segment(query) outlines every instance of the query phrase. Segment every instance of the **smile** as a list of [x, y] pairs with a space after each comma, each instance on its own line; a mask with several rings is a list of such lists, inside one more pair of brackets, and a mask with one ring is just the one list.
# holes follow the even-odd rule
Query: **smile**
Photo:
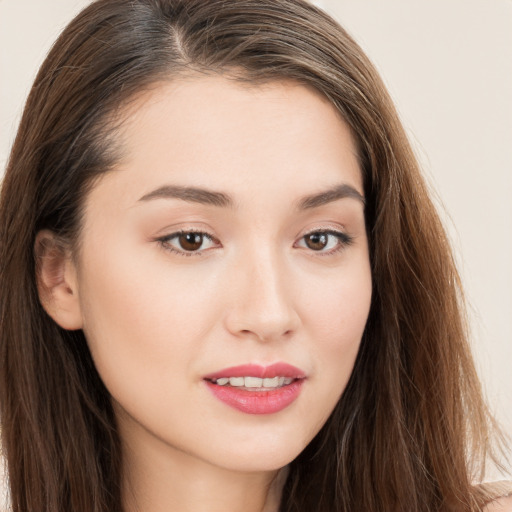
[[262, 378], [250, 376], [244, 377], [225, 377], [217, 379], [211, 382], [220, 386], [228, 386], [235, 387], [252, 391], [267, 391], [270, 389], [276, 389], [292, 383], [293, 379], [288, 377], [280, 376], [282, 377], [277, 376], [272, 378]]
[[246, 365], [228, 368], [206, 376], [204, 381], [209, 389], [217, 399], [229, 406], [247, 414], [271, 414], [279, 412], [293, 403], [299, 396], [306, 376], [301, 370], [285, 363], [277, 363], [267, 367], [255, 365]]

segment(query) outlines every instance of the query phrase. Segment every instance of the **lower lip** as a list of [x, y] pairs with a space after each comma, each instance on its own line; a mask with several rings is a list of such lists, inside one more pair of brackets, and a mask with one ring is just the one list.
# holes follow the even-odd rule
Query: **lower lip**
[[221, 386], [209, 381], [205, 381], [208, 387], [217, 399], [238, 410], [248, 414], [271, 414], [276, 413], [284, 409], [297, 399], [300, 393], [304, 379], [298, 379], [287, 385], [280, 388], [268, 391], [250, 391], [229, 386]]

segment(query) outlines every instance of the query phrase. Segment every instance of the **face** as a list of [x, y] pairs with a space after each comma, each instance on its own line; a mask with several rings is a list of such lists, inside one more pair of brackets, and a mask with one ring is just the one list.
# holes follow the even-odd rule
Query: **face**
[[280, 468], [297, 456], [321, 428], [337, 403], [351, 374], [369, 310], [371, 295], [371, 279], [364, 216], [362, 177], [351, 132], [331, 105], [314, 91], [292, 83], [275, 83], [251, 89], [222, 77], [203, 77], [160, 85], [131, 105], [120, 135], [127, 153], [114, 171], [105, 174], [87, 197], [76, 276], [82, 326], [98, 371], [112, 396], [122, 438], [133, 449], [175, 454], [236, 471], [259, 471]]

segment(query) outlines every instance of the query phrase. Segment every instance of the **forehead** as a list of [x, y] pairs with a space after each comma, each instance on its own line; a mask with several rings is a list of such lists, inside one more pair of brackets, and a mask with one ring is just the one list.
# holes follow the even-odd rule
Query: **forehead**
[[117, 166], [123, 173], [112, 173], [120, 186], [126, 185], [126, 192], [140, 196], [170, 180], [177, 185], [196, 186], [234, 191], [242, 184], [257, 193], [271, 185], [274, 189], [282, 188], [302, 194], [305, 188], [323, 189], [341, 181], [348, 181], [362, 193], [362, 180], [355, 143], [350, 129], [334, 106], [316, 90], [291, 81], [271, 82], [256, 86], [249, 86], [220, 75], [181, 78], [171, 82], [159, 83], [132, 101], [124, 113], [124, 120], [118, 133], [124, 156]]

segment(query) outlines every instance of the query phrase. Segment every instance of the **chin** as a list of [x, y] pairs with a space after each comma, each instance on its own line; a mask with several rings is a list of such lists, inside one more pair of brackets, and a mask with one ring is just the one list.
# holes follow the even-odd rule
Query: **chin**
[[[216, 454], [212, 454], [212, 460], [223, 461], [221, 465], [226, 468], [234, 471], [253, 472], [262, 472], [279, 470], [292, 462], [304, 449], [308, 443], [303, 440], [279, 437], [272, 439], [254, 439], [253, 442], [249, 442], [240, 444], [230, 443], [222, 453], [216, 450]], [[218, 449], [223, 450], [219, 445]]]

